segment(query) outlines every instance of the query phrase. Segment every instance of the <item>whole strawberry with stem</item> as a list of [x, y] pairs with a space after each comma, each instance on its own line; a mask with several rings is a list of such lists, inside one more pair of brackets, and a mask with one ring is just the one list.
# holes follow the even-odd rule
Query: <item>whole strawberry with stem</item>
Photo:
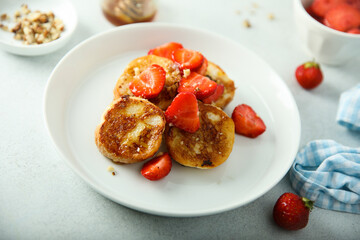
[[313, 202], [306, 198], [302, 197], [292, 193], [287, 192], [280, 196], [275, 205], [273, 211], [273, 218], [276, 223], [281, 227], [288, 230], [298, 230], [306, 227], [309, 219], [309, 214], [313, 207]]
[[297, 67], [295, 74], [296, 78], [298, 82], [303, 88], [308, 89], [312, 89], [320, 85], [323, 79], [323, 75], [320, 66], [317, 62], [313, 61], [309, 61]]

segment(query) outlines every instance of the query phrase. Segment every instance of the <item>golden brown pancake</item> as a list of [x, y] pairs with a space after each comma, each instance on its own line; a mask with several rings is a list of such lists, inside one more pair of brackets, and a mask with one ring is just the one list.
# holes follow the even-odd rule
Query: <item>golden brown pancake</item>
[[231, 118], [226, 115], [220, 108], [211, 105], [198, 102], [199, 106], [200, 128], [194, 133], [190, 133], [173, 126], [167, 125], [165, 133], [165, 139], [168, 150], [174, 160], [185, 166], [200, 168], [205, 169], [214, 168], [225, 162], [231, 153], [234, 142], [235, 135], [234, 124]]
[[166, 121], [163, 111], [159, 108], [145, 99], [127, 96], [122, 96], [112, 102], [103, 114], [101, 123], [97, 127], [95, 131], [95, 142], [100, 152], [105, 156], [115, 162], [124, 163], [133, 163], [142, 161], [151, 157], [157, 152], [161, 144]]

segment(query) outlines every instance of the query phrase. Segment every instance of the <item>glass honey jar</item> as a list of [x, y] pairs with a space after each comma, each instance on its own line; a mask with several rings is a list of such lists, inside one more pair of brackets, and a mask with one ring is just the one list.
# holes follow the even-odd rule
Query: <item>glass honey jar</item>
[[143, 22], [149, 22], [153, 20], [156, 14], [157, 8], [154, 0], [102, 0], [102, 10], [107, 20], [113, 24], [117, 26], [134, 23]]

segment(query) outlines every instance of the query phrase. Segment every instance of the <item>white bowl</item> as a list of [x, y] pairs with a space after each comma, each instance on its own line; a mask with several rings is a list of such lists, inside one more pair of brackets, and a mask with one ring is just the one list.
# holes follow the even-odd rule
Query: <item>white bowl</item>
[[65, 26], [65, 30], [61, 34], [60, 38], [51, 42], [43, 44], [37, 45], [26, 45], [22, 43], [22, 41], [14, 39], [14, 33], [4, 31], [0, 29], [0, 48], [4, 50], [14, 54], [32, 56], [39, 55], [43, 55], [57, 50], [64, 46], [70, 39], [72, 34], [73, 34], [77, 24], [77, 17], [76, 12], [73, 6], [70, 1], [65, 0], [61, 1], [53, 0], [12, 0], [10, 1], [0, 1], [0, 8], [1, 14], [6, 12], [13, 20], [13, 15], [16, 10], [20, 9], [22, 4], [27, 4], [30, 10], [39, 10], [43, 12], [50, 11], [54, 12], [55, 16], [62, 20]]
[[355, 56], [360, 54], [360, 34], [351, 34], [338, 31], [330, 28], [322, 24], [313, 18], [306, 12], [305, 8], [309, 6], [313, 0], [294, 0], [294, 14], [295, 20], [301, 40], [314, 58], [318, 62], [331, 65], [340, 65], [346, 62]]

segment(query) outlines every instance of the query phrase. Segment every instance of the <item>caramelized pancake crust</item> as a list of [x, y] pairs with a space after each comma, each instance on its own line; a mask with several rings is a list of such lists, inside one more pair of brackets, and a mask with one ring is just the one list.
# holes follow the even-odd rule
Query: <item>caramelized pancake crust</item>
[[206, 75], [208, 77], [214, 81], [218, 84], [220, 84], [224, 85], [224, 92], [220, 98], [212, 104], [218, 107], [223, 108], [234, 98], [235, 90], [234, 81], [230, 79], [224, 71], [217, 65], [209, 61], [207, 70]]
[[103, 114], [102, 123], [96, 128], [95, 135], [95, 141], [101, 153], [115, 162], [126, 163], [133, 163], [142, 161], [153, 156], [160, 147], [165, 126], [165, 118], [163, 111], [147, 100], [135, 97], [123, 96], [112, 102], [112, 103]]
[[234, 142], [234, 124], [231, 118], [226, 115], [220, 108], [199, 102], [200, 129], [194, 133], [190, 133], [182, 130], [176, 127], [167, 125], [165, 136], [166, 144], [173, 159], [185, 166], [207, 169], [216, 167], [225, 162], [231, 153]]
[[160, 57], [153, 55], [148, 55], [136, 59], [129, 63], [123, 73], [119, 78], [114, 89], [114, 99], [116, 99], [123, 95], [128, 95], [133, 96], [132, 92], [130, 91], [129, 86], [134, 77], [138, 75], [148, 67], [153, 64], [156, 64], [165, 69], [166, 75], [165, 85], [164, 88], [157, 97], [148, 100], [153, 103], [157, 106], [164, 110], [170, 105], [174, 97], [176, 96], [178, 84], [181, 79], [181, 73], [177, 65], [172, 61], [166, 58]]

